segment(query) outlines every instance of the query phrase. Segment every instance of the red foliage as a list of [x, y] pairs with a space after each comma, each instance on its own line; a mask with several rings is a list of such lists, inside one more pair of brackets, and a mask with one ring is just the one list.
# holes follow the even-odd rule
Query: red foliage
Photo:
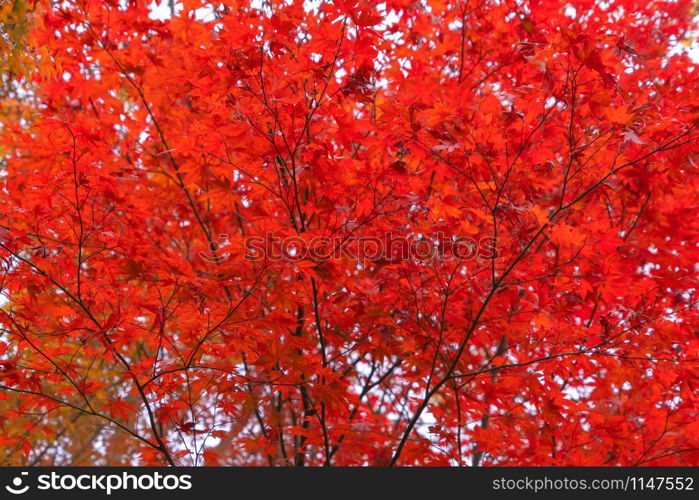
[[260, 465], [529, 465], [699, 465], [699, 337], [697, 333], [698, 67], [681, 48], [691, 29], [692, 1], [387, 1], [340, 0], [315, 7], [299, 2], [208, 3], [186, 0], [173, 18], [154, 20], [144, 2], [69, 0], [51, 4], [40, 1], [28, 41], [37, 56], [31, 77], [15, 81], [31, 99], [23, 119], [4, 119], [0, 251], [2, 266], [0, 436], [11, 460], [21, 463], [140, 463]]

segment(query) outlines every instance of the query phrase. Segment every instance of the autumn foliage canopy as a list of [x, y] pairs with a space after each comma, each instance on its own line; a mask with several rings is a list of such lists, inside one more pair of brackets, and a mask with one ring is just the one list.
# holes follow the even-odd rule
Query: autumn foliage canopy
[[1, 3], [0, 198], [0, 457], [10, 464], [271, 465], [699, 465], [698, 187], [699, 68], [688, 49], [697, 33], [692, 0], [561, 1], [491, 0], [284, 1], [216, 2], [189, 0], [159, 6], [135, 0], [20, 0]]

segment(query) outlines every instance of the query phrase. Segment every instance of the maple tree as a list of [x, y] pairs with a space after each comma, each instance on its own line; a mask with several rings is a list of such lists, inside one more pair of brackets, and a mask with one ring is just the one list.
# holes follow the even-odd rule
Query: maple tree
[[162, 17], [138, 0], [30, 0], [2, 4], [0, 20], [14, 19], [11, 55], [3, 59], [0, 230], [0, 445], [4, 460], [14, 464], [323, 465], [699, 465], [699, 340], [697, 292], [699, 69], [683, 46], [697, 33], [692, 1], [424, 0], [304, 2], [177, 2]]

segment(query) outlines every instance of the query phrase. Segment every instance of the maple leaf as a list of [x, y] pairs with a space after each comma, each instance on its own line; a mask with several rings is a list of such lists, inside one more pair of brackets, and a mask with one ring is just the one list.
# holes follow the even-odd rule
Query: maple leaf
[[119, 397], [114, 400], [108, 401], [109, 412], [112, 417], [123, 418], [124, 420], [128, 420], [132, 414], [136, 413], [136, 409], [129, 403]]
[[638, 144], [645, 144], [645, 143], [633, 130], [629, 129], [625, 132], [624, 131], [623, 137], [625, 142], [632, 142]]

